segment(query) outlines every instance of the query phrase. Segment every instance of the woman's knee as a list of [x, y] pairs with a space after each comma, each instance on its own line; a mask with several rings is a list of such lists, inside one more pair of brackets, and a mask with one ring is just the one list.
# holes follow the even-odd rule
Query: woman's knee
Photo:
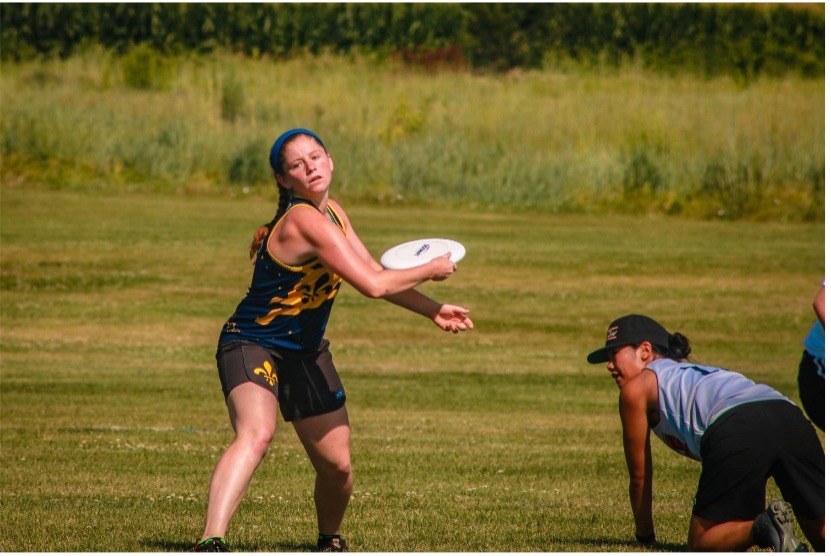
[[275, 428], [264, 426], [256, 428], [238, 430], [236, 435], [235, 442], [255, 456], [260, 458], [264, 457], [268, 450], [275, 434]]
[[245, 383], [232, 390], [228, 397], [227, 404], [232, 425], [236, 434], [235, 443], [261, 457], [267, 452], [276, 430], [277, 402], [273, 394], [269, 391], [253, 383]]
[[340, 457], [327, 459], [327, 460], [318, 462], [316, 466], [316, 472], [322, 478], [333, 483], [352, 485], [353, 475], [350, 455], [347, 452]]
[[318, 477], [329, 481], [342, 483], [351, 481], [352, 473], [350, 445], [350, 431], [345, 407], [337, 411], [319, 416], [307, 418], [294, 423], [295, 429], [305, 448]]
[[702, 548], [701, 540], [705, 530], [699, 527], [694, 527], [692, 523], [688, 532], [687, 547], [687, 551], [692, 552], [702, 552], [706, 551]]

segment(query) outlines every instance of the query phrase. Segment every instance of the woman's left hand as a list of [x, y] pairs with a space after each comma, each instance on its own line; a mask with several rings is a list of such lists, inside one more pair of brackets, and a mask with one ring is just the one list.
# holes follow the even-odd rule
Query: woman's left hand
[[459, 306], [443, 304], [432, 320], [438, 326], [444, 330], [455, 334], [461, 331], [474, 328], [473, 322], [468, 316], [469, 310]]

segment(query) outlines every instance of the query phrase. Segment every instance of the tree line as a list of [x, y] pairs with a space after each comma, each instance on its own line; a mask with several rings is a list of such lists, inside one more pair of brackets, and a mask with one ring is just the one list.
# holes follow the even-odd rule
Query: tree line
[[242, 3], [100, 3], [3, 3], [0, 7], [0, 56], [5, 60], [20, 60], [51, 56], [68, 57], [94, 44], [122, 54], [141, 44], [165, 54], [206, 53], [219, 49], [251, 56], [287, 57], [300, 52], [348, 54], [358, 52], [402, 57], [407, 62], [430, 67], [440, 65], [497, 71], [568, 65], [616, 67], [631, 61], [659, 71], [696, 73], [707, 77], [730, 75], [748, 81], [762, 75], [795, 74], [808, 77], [824, 77], [824, 4], [564, 3], [321, 3]]

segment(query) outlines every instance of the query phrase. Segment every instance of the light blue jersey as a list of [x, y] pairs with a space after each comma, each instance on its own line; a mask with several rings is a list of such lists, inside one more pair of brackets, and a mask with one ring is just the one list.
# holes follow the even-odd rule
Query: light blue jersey
[[816, 321], [809, 333], [804, 342], [805, 349], [811, 357], [821, 359], [824, 363], [825, 353], [824, 328], [820, 322]]
[[[805, 349], [811, 357], [821, 360], [824, 364], [825, 354], [825, 338], [824, 327], [818, 319], [814, 324], [804, 342]], [[822, 286], [824, 295], [825, 282], [823, 279]]]
[[722, 414], [732, 408], [745, 403], [767, 400], [788, 400], [784, 396], [769, 386], [756, 383], [739, 373], [715, 367], [675, 361], [666, 357], [652, 362], [646, 367], [656, 374], [658, 381], [660, 420], [652, 429], [670, 448], [697, 461], [701, 461], [701, 440], [707, 428]]

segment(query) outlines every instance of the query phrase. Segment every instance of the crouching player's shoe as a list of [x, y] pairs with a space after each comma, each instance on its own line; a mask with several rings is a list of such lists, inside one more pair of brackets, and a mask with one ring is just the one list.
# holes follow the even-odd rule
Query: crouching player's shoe
[[752, 541], [761, 548], [772, 548], [777, 552], [802, 552], [807, 551], [807, 547], [795, 536], [793, 529], [794, 517], [790, 505], [782, 500], [773, 500], [765, 511], [755, 518], [752, 528]]
[[189, 550], [192, 552], [229, 552], [230, 550], [224, 538], [220, 537], [211, 537], [203, 540], [198, 540], [194, 546]]
[[338, 535], [326, 535], [320, 534], [318, 538], [316, 552], [348, 552], [347, 546], [345, 540]]

